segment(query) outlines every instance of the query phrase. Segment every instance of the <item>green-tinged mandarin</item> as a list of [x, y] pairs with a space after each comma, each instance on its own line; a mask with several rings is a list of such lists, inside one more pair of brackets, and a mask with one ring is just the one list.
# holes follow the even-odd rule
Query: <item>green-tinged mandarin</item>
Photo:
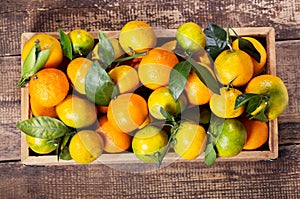
[[247, 133], [245, 128], [241, 122], [239, 120], [235, 119], [226, 119], [225, 121], [216, 128], [218, 132], [217, 133], [219, 134], [216, 141], [216, 148], [219, 156], [224, 157], [232, 157], [238, 155], [242, 150], [247, 138]]
[[[251, 42], [257, 51], [259, 52], [260, 56], [260, 60], [259, 62], [255, 60], [255, 59], [251, 57], [252, 61], [253, 61], [254, 69], [254, 75], [256, 75], [260, 73], [264, 70], [266, 63], [267, 57], [267, 53], [265, 49], [261, 43], [256, 39], [251, 37], [242, 37], [242, 38], [247, 40]], [[232, 44], [233, 49], [239, 49], [239, 41], [237, 38]]]
[[174, 151], [180, 156], [185, 159], [190, 160], [196, 159], [204, 150], [206, 146], [206, 132], [204, 128], [200, 125], [197, 124], [193, 122], [186, 121], [181, 123], [181, 125], [176, 133], [174, 137]]
[[220, 83], [224, 85], [228, 85], [231, 81], [232, 82], [232, 86], [237, 87], [243, 86], [247, 84], [250, 80], [252, 78], [254, 69], [252, 60], [250, 56], [248, 54], [241, 50], [238, 49], [233, 51], [227, 50], [222, 51], [215, 60], [215, 66], [214, 70], [217, 78]]
[[196, 52], [205, 47], [206, 43], [206, 38], [204, 33], [199, 25], [193, 22], [188, 22], [183, 24], [177, 29], [176, 34], [176, 38], [177, 42], [182, 48], [191, 52]]
[[181, 113], [185, 108], [187, 101], [185, 96], [181, 95], [178, 100], [175, 100], [172, 95], [168, 87], [160, 87], [152, 92], [149, 97], [148, 100], [148, 106], [150, 114], [157, 119], [165, 119], [160, 110], [162, 108], [168, 112], [171, 115], [175, 116]]
[[163, 130], [159, 128], [154, 126], [149, 125], [136, 132], [138, 133], [134, 135], [132, 142], [132, 148], [135, 155], [135, 156], [143, 162], [150, 163], [156, 163], [158, 162], [158, 158], [163, 152], [168, 142], [168, 137], [167, 133]]
[[123, 50], [128, 54], [132, 54], [132, 51], [136, 53], [141, 52], [143, 52], [155, 47], [156, 43], [156, 36], [154, 31], [150, 25], [145, 22], [136, 20], [129, 22], [123, 26], [120, 32], [119, 39], [120, 44]]
[[220, 95], [214, 93], [211, 97], [209, 104], [211, 111], [217, 116], [223, 118], [235, 118], [241, 115], [244, 111], [245, 107], [244, 105], [236, 109], [234, 108], [236, 99], [238, 96], [242, 94], [242, 92], [237, 89], [233, 88], [229, 88], [228, 91], [226, 87], [222, 87], [220, 90]]
[[87, 56], [92, 50], [94, 46], [94, 39], [92, 35], [88, 32], [84, 30], [76, 29], [68, 33], [68, 35], [71, 41], [73, 50], [73, 54], [77, 56]]
[[35, 153], [42, 154], [46, 154], [50, 153], [55, 150], [57, 146], [56, 145], [54, 141], [55, 140], [50, 140], [46, 139], [33, 137], [28, 135], [26, 135], [26, 140], [27, 144], [31, 150], [35, 152]]
[[272, 120], [278, 117], [286, 108], [287, 107], [289, 98], [287, 89], [284, 83], [279, 77], [272, 75], [261, 75], [253, 78], [247, 85], [245, 91], [245, 93], [249, 93], [262, 94], [267, 95], [269, 98], [267, 106], [265, 112], [266, 115], [269, 120]]

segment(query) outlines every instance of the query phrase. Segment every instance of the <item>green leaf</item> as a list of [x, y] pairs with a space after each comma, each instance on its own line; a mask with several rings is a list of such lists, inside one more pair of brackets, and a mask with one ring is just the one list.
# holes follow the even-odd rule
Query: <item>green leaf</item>
[[59, 145], [57, 149], [57, 157], [59, 161], [59, 159], [66, 160], [71, 160], [72, 158], [69, 151], [69, 146], [72, 136], [70, 134], [66, 134], [60, 141]]
[[253, 58], [258, 62], [260, 62], [261, 56], [260, 54], [254, 46], [249, 40], [241, 38], [242, 37], [238, 37], [238, 41], [239, 49], [245, 52]]
[[99, 31], [98, 38], [99, 36], [98, 52], [98, 56], [99, 54], [100, 61], [104, 63], [106, 67], [110, 65], [114, 60], [114, 49], [108, 37], [101, 31]]
[[177, 100], [183, 91], [185, 87], [186, 81], [187, 83], [188, 76], [190, 72], [191, 68], [191, 64], [190, 63], [186, 61], [182, 61], [175, 65], [173, 69], [171, 70], [169, 82], [169, 88], [172, 94], [174, 99]]
[[242, 106], [252, 99], [255, 98], [253, 99], [258, 98], [256, 97], [260, 95], [258, 94], [249, 93], [245, 93], [240, 95], [236, 98], [234, 109], [236, 109]]
[[48, 139], [53, 139], [58, 138], [65, 135], [67, 133], [71, 131], [71, 129], [64, 124], [64, 123], [57, 119], [51, 117], [45, 116], [39, 116], [37, 117], [33, 117], [27, 120], [22, 121], [17, 123], [17, 128], [19, 129], [26, 134], [33, 137]]
[[219, 25], [212, 24], [208, 24], [206, 28], [204, 29], [204, 33], [206, 36], [206, 46], [205, 48], [206, 50], [213, 59], [214, 59], [224, 50], [228, 47], [226, 43], [226, 32], [223, 28], [218, 26]]
[[132, 52], [132, 54], [128, 56], [114, 60], [113, 62], [119, 63], [122, 62], [133, 59], [139, 57], [144, 56], [148, 54], [148, 51], [143, 52], [139, 53]]
[[21, 74], [21, 78], [19, 80], [17, 85], [19, 88], [25, 85], [26, 81], [30, 76], [29, 74], [30, 74], [34, 67], [36, 62], [36, 46], [34, 45], [29, 52], [23, 64]]
[[39, 50], [40, 48], [39, 42], [36, 42], [36, 43], [31, 49], [29, 53], [26, 58], [22, 67], [21, 77], [17, 85], [19, 88], [25, 85], [26, 81], [27, 80], [37, 72], [41, 69], [43, 68], [43, 67], [46, 63], [49, 57], [50, 53], [50, 49], [43, 50], [41, 51]]
[[72, 44], [70, 39], [67, 34], [64, 33], [62, 29], [60, 29], [58, 30], [60, 38], [60, 43], [64, 54], [68, 59], [72, 60], [73, 58], [72, 52], [73, 54]]
[[[266, 122], [268, 121], [266, 114], [265, 116], [265, 111], [268, 106], [266, 105], [269, 99], [269, 98], [267, 95], [261, 94], [245, 93], [240, 95], [236, 98], [235, 107], [235, 109], [241, 107], [241, 106], [246, 104], [246, 106], [245, 111], [251, 115], [254, 115], [249, 119], [257, 119], [261, 121]], [[264, 108], [260, 111], [258, 110], [263, 107]], [[259, 111], [258, 113], [253, 113], [256, 112]], [[263, 105], [262, 106], [262, 107], [259, 106]]]
[[263, 122], [268, 122], [268, 119], [265, 113], [266, 107], [263, 109], [258, 113], [251, 117], [249, 118], [251, 119], [255, 119], [259, 120]]
[[92, 101], [96, 104], [98, 105], [107, 106], [112, 98], [113, 98], [118, 94], [118, 90], [117, 87], [105, 70], [100, 64], [98, 61], [93, 61], [93, 62], [86, 76], [85, 87], [86, 95], [88, 99]]
[[59, 156], [60, 159], [65, 160], [72, 160], [72, 158], [69, 151], [69, 146], [65, 146], [62, 150]]
[[31, 73], [31, 72], [33, 69], [35, 65], [36, 61], [36, 46], [34, 45], [31, 49], [25, 60], [23, 64], [21, 75], [25, 77], [27, 76], [27, 74]]
[[34, 75], [36, 72], [43, 68], [47, 61], [50, 55], [50, 49], [46, 49], [41, 51], [40, 51], [37, 56], [36, 62], [33, 70], [31, 71], [30, 76]]
[[192, 68], [197, 75], [200, 79], [209, 89], [215, 93], [220, 94], [220, 87], [221, 87], [217, 80], [215, 78], [212, 74], [206, 67], [199, 63], [194, 60], [195, 59], [189, 58], [187, 61], [192, 64]]
[[258, 108], [262, 102], [262, 100], [261, 95], [257, 94], [259, 95], [256, 95], [250, 98], [250, 100], [248, 100], [248, 102], [245, 110], [247, 111], [245, 112], [251, 113], [257, 109], [255, 108]]
[[164, 117], [165, 119], [169, 121], [173, 121], [174, 119], [174, 117], [170, 114], [162, 107], [160, 107], [160, 112]]
[[205, 163], [209, 166], [213, 165], [215, 163], [217, 156], [216, 152], [214, 148], [214, 145], [211, 143], [210, 143], [206, 146], [205, 155]]

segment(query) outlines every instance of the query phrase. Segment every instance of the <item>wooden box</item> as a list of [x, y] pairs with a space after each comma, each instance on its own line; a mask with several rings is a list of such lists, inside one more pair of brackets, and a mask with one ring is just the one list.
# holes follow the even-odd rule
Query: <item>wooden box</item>
[[[276, 159], [278, 156], [278, 126], [277, 119], [269, 122], [269, 137], [267, 149], [263, 150], [249, 151], [243, 151], [237, 156], [230, 158], [224, 158], [218, 157], [216, 162], [223, 161], [252, 161]], [[250, 36], [261, 39], [265, 45], [267, 52], [267, 73], [269, 74], [276, 75], [275, 33], [274, 29], [270, 27], [253, 27], [249, 28], [233, 28], [240, 36]], [[30, 155], [30, 151], [26, 143], [26, 137], [24, 133], [21, 133], [21, 160], [23, 164], [28, 165], [63, 165], [78, 164], [72, 160], [71, 161], [57, 160], [57, 155]], [[129, 163], [143, 163], [137, 159], [133, 153], [127, 152], [126, 153], [114, 154], [103, 154], [95, 161], [91, 164], [105, 164], [109, 165]], [[21, 120], [25, 120], [31, 117], [28, 89], [27, 87], [21, 89]], [[175, 38], [176, 29], [172, 29], [170, 30], [155, 30], [156, 32], [157, 38]], [[180, 158], [173, 152], [169, 152], [163, 160], [163, 164], [166, 164], [177, 161], [187, 161]], [[22, 33], [22, 47], [27, 40], [36, 33]], [[119, 33], [118, 31], [106, 31], [105, 33], [110, 37], [118, 37]], [[199, 157], [194, 161], [204, 161], [204, 153]], [[47, 34], [49, 34], [59, 38], [58, 33], [52, 32]], [[92, 34], [95, 38], [99, 37], [97, 32], [92, 32]]]

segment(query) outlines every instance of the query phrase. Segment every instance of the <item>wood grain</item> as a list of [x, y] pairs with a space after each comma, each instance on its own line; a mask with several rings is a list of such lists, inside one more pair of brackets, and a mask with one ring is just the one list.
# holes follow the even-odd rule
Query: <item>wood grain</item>
[[[203, 163], [174, 163], [163, 169], [144, 173], [130, 173], [108, 167], [104, 165], [89, 165], [55, 166], [42, 167], [32, 166], [24, 166], [19, 163], [0, 164], [0, 189], [5, 191], [0, 191], [0, 198], [100, 198], [211, 198], [300, 198], [300, 193], [299, 186], [300, 168], [299, 157], [295, 155], [291, 156], [285, 154], [300, 154], [300, 146], [296, 147], [282, 147], [280, 158], [274, 161], [246, 162], [227, 162], [217, 163], [210, 168]], [[120, 168], [129, 167], [134, 168], [138, 166], [133, 164], [131, 165], [120, 165]]]
[[78, 28], [85, 29], [89, 31], [106, 30], [120, 30], [125, 23], [131, 20], [142, 20], [150, 23], [153, 27], [157, 27], [169, 29], [176, 28], [184, 22], [191, 21], [196, 22], [205, 27], [207, 23], [214, 23], [225, 27], [228, 23], [233, 27], [254, 27], [271, 26], [276, 29], [276, 40], [290, 39], [296, 39], [300, 38], [300, 7], [296, 0], [254, 1], [247, 0], [235, 1], [225, 1], [217, 2], [208, 0], [198, 1], [180, 0], [160, 1], [142, 1], [138, 0], [102, 1], [91, 0], [83, 1], [62, 1], [58, 0], [46, 1], [36, 1], [14, 0], [2, 3], [0, 10], [0, 24], [7, 24], [4, 26], [0, 26], [0, 46], [6, 46], [0, 49], [0, 56], [20, 54], [21, 33], [26, 32], [54, 32], [61, 28], [66, 31]]
[[[70, 0], [66, 1], [58, 0], [47, 1], [19, 0], [3, 0], [0, 7], [0, 69], [1, 73], [0, 112], [0, 198], [35, 198], [39, 199], [44, 198], [300, 198], [299, 180], [300, 176], [300, 143], [299, 130], [300, 126], [299, 101], [299, 90], [300, 6], [299, 0], [260, 0], [222, 1], [156, 0], [152, 1], [130, 0], [99, 1], [93, 0], [80, 1]], [[251, 27], [271, 26], [275, 28], [276, 39], [277, 75], [283, 79], [287, 86], [290, 98], [289, 105], [286, 110], [279, 118], [279, 158], [273, 161], [237, 162], [218, 162], [211, 167], [207, 167], [203, 162], [176, 162], [160, 170], [144, 173], [131, 173], [141, 166], [134, 164], [129, 165], [124, 164], [114, 168], [101, 164], [61, 166], [25, 166], [20, 163], [20, 134], [15, 125], [20, 119], [20, 91], [16, 86], [20, 72], [20, 55], [21, 33], [26, 32], [54, 32], [59, 28], [68, 31], [78, 27], [89, 31], [106, 30], [119, 30], [127, 21], [135, 19], [143, 20], [156, 27], [169, 28], [176, 28], [182, 23], [188, 21], [194, 21], [203, 26], [208, 23], [215, 23], [225, 27], [228, 23], [235, 27]]]
[[0, 89], [1, 87], [0, 98], [0, 134], [0, 160], [12, 160], [19, 159], [20, 154], [20, 150], [19, 150], [21, 142], [20, 141], [21, 136], [20, 131], [16, 128], [16, 124], [19, 120], [20, 122], [21, 112], [20, 106], [21, 102], [21, 90], [17, 88], [17, 84], [20, 72], [21, 72], [20, 64], [21, 64], [19, 55], [15, 57], [0, 57], [1, 82]]
[[299, 44], [299, 40], [292, 40], [290, 41], [286, 41], [278, 42], [276, 46], [277, 56], [277, 72], [278, 76], [282, 79], [287, 86], [288, 91], [289, 95], [289, 103], [287, 108], [279, 119], [280, 122], [300, 122], [300, 87], [299, 82], [300, 72], [299, 68], [300, 58], [300, 51], [298, 46]]

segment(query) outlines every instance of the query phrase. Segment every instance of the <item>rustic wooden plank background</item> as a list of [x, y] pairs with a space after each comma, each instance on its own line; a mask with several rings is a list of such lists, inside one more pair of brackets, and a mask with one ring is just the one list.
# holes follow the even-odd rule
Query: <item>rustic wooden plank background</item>
[[[57, 0], [48, 1], [36, 0], [16, 0], [10, 1], [2, 0], [0, 4], [0, 63], [1, 79], [0, 108], [1, 112], [0, 119], [0, 198], [130, 198], [261, 198], [300, 198], [299, 182], [300, 178], [300, 136], [299, 132], [300, 124], [299, 106], [300, 102], [299, 92], [300, 83], [299, 79], [300, 45], [300, 0], [277, 0], [269, 1], [265, 0], [217, 1], [204, 0], [200, 1], [156, 0], [152, 1], [128, 0], [101, 1], [91, 0], [81, 1], [71, 0], [67, 1]], [[55, 31], [59, 28], [69, 31], [78, 27], [89, 31], [106, 30], [119, 30], [126, 22], [135, 19], [146, 21], [155, 27], [168, 28], [177, 28], [181, 23], [193, 20], [204, 27], [208, 23], [214, 23], [224, 26], [229, 23], [232, 27], [271, 26], [275, 28], [276, 36], [277, 74], [281, 77], [288, 87], [290, 98], [289, 106], [279, 119], [279, 159], [271, 161], [249, 162], [221, 162], [209, 167], [202, 163], [173, 163], [169, 166], [160, 170], [146, 173], [128, 173], [102, 165], [53, 166], [45, 167], [25, 166], [20, 163], [20, 132], [15, 126], [16, 122], [20, 120], [20, 90], [15, 86], [19, 78], [21, 61], [20, 56], [20, 40], [22, 32], [48, 32]], [[120, 169], [134, 168], [139, 165], [119, 165]]]

